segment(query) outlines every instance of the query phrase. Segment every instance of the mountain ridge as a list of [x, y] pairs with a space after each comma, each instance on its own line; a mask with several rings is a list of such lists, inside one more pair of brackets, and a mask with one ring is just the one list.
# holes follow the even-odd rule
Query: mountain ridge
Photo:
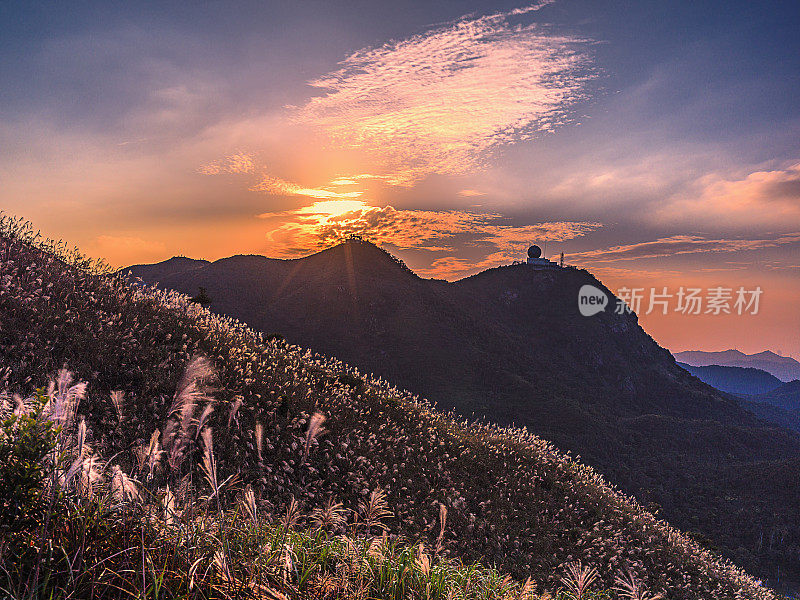
[[768, 350], [748, 355], [736, 349], [730, 349], [717, 352], [699, 351], [686, 351], [673, 353], [677, 360], [695, 366], [708, 366], [713, 365], [757, 368], [768, 372], [784, 382], [800, 379], [800, 362], [790, 357], [785, 357]]

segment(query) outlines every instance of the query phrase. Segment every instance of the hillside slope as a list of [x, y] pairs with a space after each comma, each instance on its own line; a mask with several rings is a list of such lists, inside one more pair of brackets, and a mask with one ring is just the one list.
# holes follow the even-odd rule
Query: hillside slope
[[[466, 416], [483, 416], [496, 423], [521, 425], [582, 457], [644, 503], [656, 503], [671, 522], [713, 540], [714, 545], [765, 577], [780, 573], [800, 581], [796, 558], [800, 545], [800, 528], [793, 510], [779, 503], [771, 494], [749, 496], [752, 505], [729, 493], [732, 465], [752, 465], [753, 489], [768, 487], [756, 465], [800, 457], [800, 443], [796, 434], [764, 424], [733, 400], [690, 376], [640, 328], [635, 315], [615, 315], [611, 310], [586, 319], [577, 312], [578, 289], [586, 283], [611, 292], [587, 272], [574, 269], [535, 271], [522, 264], [492, 269], [454, 283], [421, 279], [372, 244], [351, 241], [299, 260], [279, 260], [258, 256], [233, 256], [187, 272], [177, 271], [159, 280], [146, 265], [132, 269], [135, 277], [192, 295], [202, 285], [213, 299], [212, 310], [241, 320], [266, 333], [281, 333], [289, 341], [338, 357]], [[784, 531], [783, 542], [768, 549], [758, 543], [765, 532]], [[798, 490], [796, 479], [784, 484]]]
[[[18, 391], [36, 384], [66, 363], [80, 378], [93, 382], [90, 394], [78, 410], [86, 419], [90, 438], [107, 452], [146, 443], [167, 418], [173, 390], [191, 356], [204, 353], [214, 361], [219, 374], [216, 409], [209, 419], [217, 432], [221, 475], [236, 473], [256, 485], [260, 497], [281, 508], [293, 496], [312, 508], [333, 495], [350, 506], [380, 485], [387, 491], [397, 530], [409, 536], [433, 538], [439, 502], [450, 508], [445, 547], [465, 560], [483, 558], [523, 577], [531, 573], [545, 583], [558, 565], [576, 558], [599, 566], [605, 577], [627, 566], [646, 581], [650, 589], [666, 590], [669, 598], [772, 598], [771, 593], [712, 556], [608, 487], [596, 473], [554, 450], [548, 443], [523, 431], [463, 423], [434, 411], [426, 404], [381, 382], [365, 378], [342, 364], [263, 337], [235, 321], [219, 318], [176, 294], [147, 292], [78, 266], [51, 246], [36, 244], [29, 233], [4, 219], [0, 240], [0, 353], [7, 387]], [[306, 460], [301, 456], [306, 422], [313, 410], [327, 414], [326, 431]], [[126, 393], [119, 420], [107, 395], [114, 389]], [[263, 444], [252, 435], [263, 427]], [[793, 451], [789, 437], [784, 451]]]
[[800, 380], [795, 380], [781, 385], [770, 392], [748, 396], [741, 395], [736, 397], [742, 406], [764, 420], [786, 427], [800, 433]]
[[677, 360], [694, 366], [702, 366], [715, 365], [757, 368], [768, 372], [784, 382], [800, 379], [800, 362], [790, 357], [781, 356], [770, 351], [765, 351], [749, 355], [735, 349], [717, 352], [693, 351], [676, 352], [675, 356]]
[[753, 398], [753, 400], [770, 404], [774, 406], [800, 414], [800, 380], [795, 380], [783, 384], [769, 392], [761, 394]]

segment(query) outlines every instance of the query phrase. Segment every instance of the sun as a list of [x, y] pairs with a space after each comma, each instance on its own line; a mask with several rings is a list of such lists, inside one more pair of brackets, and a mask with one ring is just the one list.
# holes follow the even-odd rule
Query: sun
[[324, 215], [325, 218], [337, 217], [349, 212], [357, 211], [370, 208], [365, 202], [357, 200], [330, 200], [316, 202], [311, 205], [302, 208], [297, 211], [299, 213], [319, 215]]

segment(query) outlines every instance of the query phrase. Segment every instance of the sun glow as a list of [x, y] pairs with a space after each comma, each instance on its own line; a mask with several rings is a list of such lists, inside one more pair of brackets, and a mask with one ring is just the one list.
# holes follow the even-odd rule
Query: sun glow
[[365, 202], [357, 200], [330, 200], [324, 201], [316, 202], [309, 206], [303, 207], [296, 212], [299, 214], [304, 214], [324, 216], [326, 218], [337, 217], [347, 213], [374, 208], [367, 205]]

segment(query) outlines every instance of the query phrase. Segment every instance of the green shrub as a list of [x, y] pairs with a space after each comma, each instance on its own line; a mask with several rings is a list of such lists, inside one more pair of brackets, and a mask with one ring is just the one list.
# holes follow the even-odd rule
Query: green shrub
[[39, 526], [46, 511], [45, 488], [47, 476], [46, 461], [52, 461], [56, 445], [57, 429], [49, 419], [42, 418], [42, 413], [47, 399], [41, 390], [36, 395], [33, 409], [20, 411], [12, 414], [0, 422], [0, 503], [0, 538], [6, 539], [24, 531], [29, 531]]

